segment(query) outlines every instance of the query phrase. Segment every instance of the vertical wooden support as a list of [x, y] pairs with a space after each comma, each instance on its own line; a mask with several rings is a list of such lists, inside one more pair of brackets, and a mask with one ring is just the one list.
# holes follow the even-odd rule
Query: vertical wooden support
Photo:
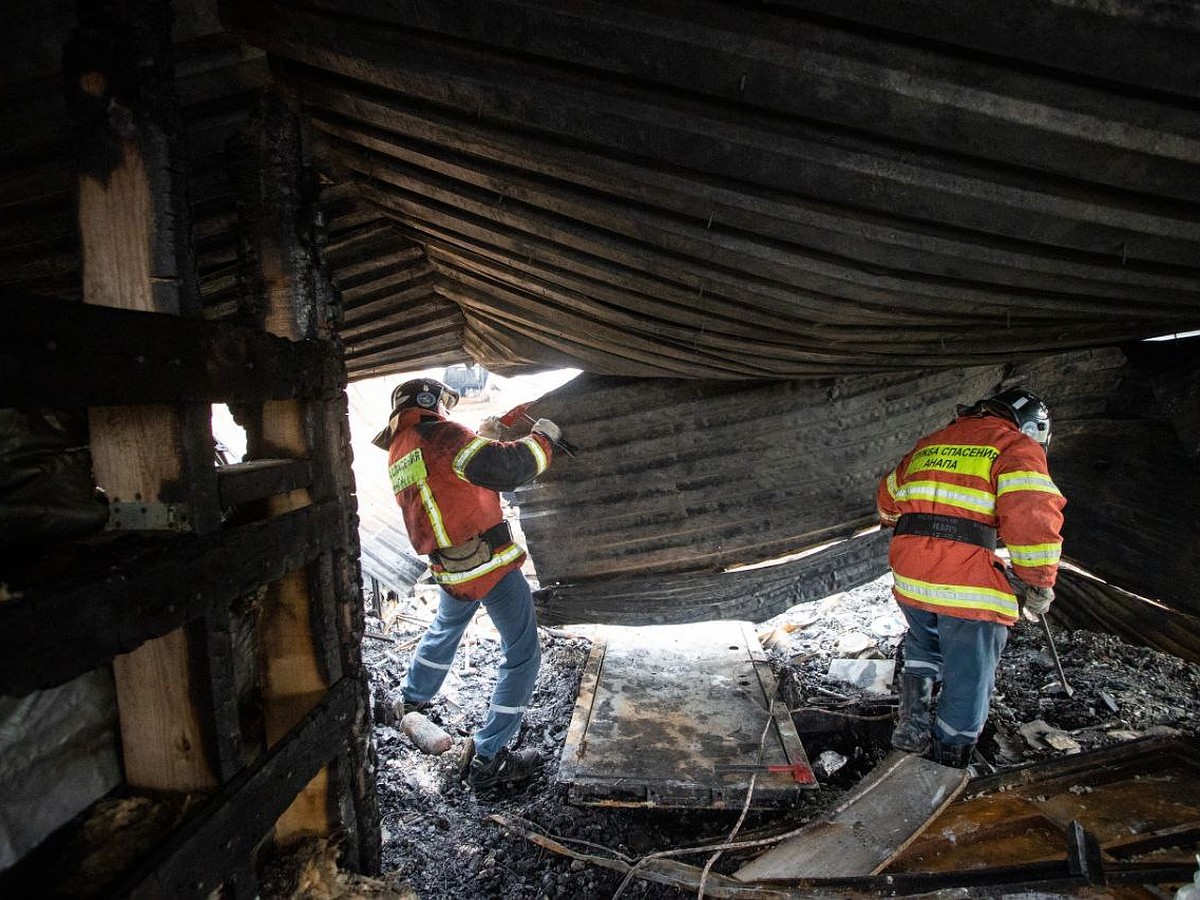
[[[193, 311], [196, 297], [178, 118], [171, 84], [169, 4], [135, 0], [115, 6], [83, 3], [79, 9], [80, 29], [66, 53], [82, 128], [79, 200], [84, 300], [89, 303], [171, 314]], [[182, 629], [149, 642], [114, 661], [126, 777], [131, 787], [171, 791], [189, 791], [213, 787], [216, 781], [210, 760], [211, 712], [193, 703], [195, 641]], [[164, 405], [89, 409], [90, 440], [96, 478], [113, 502], [171, 505], [178, 526], [205, 530], [215, 527], [218, 517], [208, 418], [199, 409]]]
[[[329, 440], [331, 417], [346, 416], [344, 396], [341, 403], [277, 401], [241, 413], [247, 427], [249, 456], [312, 458], [315, 476], [312, 489], [270, 499], [268, 513], [275, 516], [318, 500], [340, 500], [346, 507], [339, 550], [269, 586], [260, 626], [264, 714], [268, 744], [274, 743], [305, 716], [333, 682], [350, 673], [362, 681], [354, 734], [346, 735], [352, 751], [320, 772], [276, 824], [276, 839], [282, 842], [303, 834], [329, 834], [336, 828], [345, 841], [344, 863], [367, 872], [379, 869], [379, 840], [365, 678], [358, 667], [348, 669], [346, 659], [358, 659], [361, 628], [345, 627], [345, 559], [357, 583], [357, 533], [354, 526], [352, 477], [349, 473], [348, 440]], [[229, 153], [239, 164], [237, 181], [242, 202], [243, 260], [247, 286], [243, 293], [243, 316], [266, 331], [292, 339], [335, 339], [331, 327], [340, 307], [319, 253], [314, 179], [307, 165], [300, 120], [281, 98], [266, 97], [245, 139]]]

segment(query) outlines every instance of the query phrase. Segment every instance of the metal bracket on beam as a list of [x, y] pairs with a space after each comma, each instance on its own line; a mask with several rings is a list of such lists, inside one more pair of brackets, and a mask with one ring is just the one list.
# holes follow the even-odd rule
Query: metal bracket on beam
[[190, 512], [187, 505], [157, 502], [131, 502], [118, 501], [109, 503], [109, 517], [107, 530], [142, 531], [184, 531], [190, 529]]

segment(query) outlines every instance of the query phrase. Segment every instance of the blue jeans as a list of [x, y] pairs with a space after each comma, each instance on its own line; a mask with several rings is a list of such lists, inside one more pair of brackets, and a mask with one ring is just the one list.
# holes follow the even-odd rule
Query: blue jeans
[[416, 648], [402, 688], [403, 697], [410, 702], [425, 702], [437, 693], [449, 671], [461, 639], [482, 602], [499, 633], [503, 657], [485, 721], [474, 737], [476, 754], [491, 758], [516, 734], [533, 691], [541, 660], [535, 613], [529, 586], [519, 569], [507, 574], [481, 601], [460, 601], [442, 590], [437, 613]]
[[983, 729], [989, 711], [997, 664], [1008, 637], [1008, 627], [997, 623], [936, 614], [899, 604], [909, 626], [904, 642], [905, 672], [943, 682], [938, 697], [934, 736], [941, 743], [954, 745], [974, 744]]

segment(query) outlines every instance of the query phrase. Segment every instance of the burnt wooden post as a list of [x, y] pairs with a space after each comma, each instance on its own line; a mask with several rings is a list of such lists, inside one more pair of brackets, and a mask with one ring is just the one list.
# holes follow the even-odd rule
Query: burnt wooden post
[[[90, 304], [179, 315], [194, 314], [197, 304], [184, 176], [183, 141], [172, 85], [169, 5], [150, 2], [79, 5], [80, 28], [68, 52], [68, 70], [82, 123], [79, 204], [84, 301]], [[214, 530], [219, 521], [208, 409], [204, 404], [93, 406], [89, 410], [91, 451], [97, 483], [108, 492], [115, 526], [132, 529]], [[126, 777], [132, 788], [187, 792], [215, 787], [211, 711], [193, 705], [199, 630], [194, 625], [172, 631], [114, 659]]]
[[[323, 501], [342, 501], [332, 548], [308, 566], [292, 571], [268, 587], [260, 627], [265, 732], [270, 747], [306, 717], [334, 683], [348, 677], [357, 682], [346, 750], [318, 774], [276, 824], [276, 839], [282, 842], [301, 835], [339, 833], [345, 841], [343, 860], [354, 869], [377, 871], [380, 851], [366, 676], [360, 664], [363, 618], [345, 392], [330, 400], [275, 400], [237, 410], [247, 432], [249, 457], [309, 459], [313, 467], [310, 486], [268, 498], [266, 514], [274, 517]], [[269, 95], [263, 100], [249, 129], [230, 151], [241, 201], [243, 283], [242, 320], [294, 341], [333, 340], [341, 304], [321, 258], [315, 175], [308, 165], [303, 124], [282, 98]]]

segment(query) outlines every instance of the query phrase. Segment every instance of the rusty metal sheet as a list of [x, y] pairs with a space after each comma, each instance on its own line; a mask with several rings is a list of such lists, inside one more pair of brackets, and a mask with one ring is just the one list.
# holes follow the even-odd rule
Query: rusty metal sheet
[[1107, 858], [1135, 860], [1140, 853], [1155, 853], [1155, 859], [1190, 859], [1200, 827], [1200, 745], [1195, 740], [1151, 738], [1019, 769], [972, 781], [966, 794], [942, 813], [888, 868], [887, 872], [935, 872], [1023, 864], [1059, 858], [1068, 827], [1075, 821], [1095, 837]]
[[[595, 642], [582, 681], [557, 778], [568, 785], [571, 802], [634, 806], [741, 808], [753, 779], [752, 806], [767, 806], [794, 799], [798, 790], [818, 787], [785, 704], [775, 702], [777, 683], [749, 622], [720, 621], [686, 626], [607, 627]], [[792, 767], [790, 771], [767, 771], [767, 766]]]

